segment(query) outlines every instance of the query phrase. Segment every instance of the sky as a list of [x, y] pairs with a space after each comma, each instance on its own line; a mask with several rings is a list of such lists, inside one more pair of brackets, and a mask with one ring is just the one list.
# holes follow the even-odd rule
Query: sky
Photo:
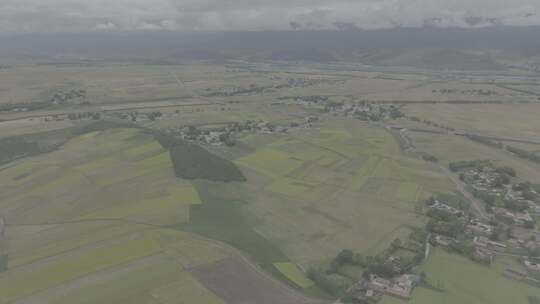
[[399, 26], [480, 27], [499, 25], [525, 26], [530, 25], [540, 25], [540, 0], [131, 0], [130, 0], [0, 0], [0, 33], [65, 32], [98, 31], [120, 31], [161, 30], [184, 31], [237, 31], [323, 29], [349, 29], [360, 28], [365, 29], [386, 28]]

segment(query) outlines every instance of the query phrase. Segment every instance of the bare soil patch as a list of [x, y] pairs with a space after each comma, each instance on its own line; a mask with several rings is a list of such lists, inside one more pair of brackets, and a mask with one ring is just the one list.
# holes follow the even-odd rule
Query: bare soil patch
[[257, 272], [253, 268], [238, 257], [230, 257], [214, 263], [208, 264], [190, 269], [190, 271], [206, 288], [210, 290], [229, 304], [246, 304], [250, 303], [265, 304], [311, 304], [318, 303], [317, 300], [308, 299], [291, 289]]

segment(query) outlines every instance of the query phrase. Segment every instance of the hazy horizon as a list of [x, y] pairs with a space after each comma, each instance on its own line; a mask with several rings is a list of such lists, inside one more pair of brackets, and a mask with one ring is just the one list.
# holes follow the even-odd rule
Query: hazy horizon
[[435, 0], [339, 0], [335, 1], [277, 0], [272, 1], [220, 0], [96, 0], [92, 1], [74, 0], [4, 0], [0, 5], [0, 32], [8, 33], [58, 32], [105, 31], [146, 31], [161, 30], [184, 31], [222, 31], [324, 29], [375, 29], [401, 27], [421, 27], [425, 26], [471, 28], [476, 28], [505, 25], [514, 26], [540, 25], [540, 2], [533, 0], [517, 0], [513, 1], [493, 0], [457, 0], [453, 1]]

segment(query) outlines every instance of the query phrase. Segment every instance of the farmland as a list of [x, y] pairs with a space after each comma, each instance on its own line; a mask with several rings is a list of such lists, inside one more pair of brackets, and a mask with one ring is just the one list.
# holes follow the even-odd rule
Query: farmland
[[[45, 301], [57, 303], [94, 303], [101, 300], [112, 301], [175, 303], [177, 295], [181, 293], [183, 303], [224, 303], [221, 299], [206, 288], [184, 269], [213, 262], [237, 254], [228, 248], [173, 229], [159, 228], [171, 224], [187, 223], [190, 218], [190, 206], [203, 203], [199, 194], [192, 182], [176, 179], [169, 155], [151, 136], [135, 129], [112, 129], [87, 133], [67, 141], [60, 149], [2, 169], [2, 213], [10, 226], [8, 234], [9, 250], [8, 271], [1, 274], [0, 303], [41, 303]], [[22, 191], [32, 184], [32, 191]]]
[[[432, 124], [428, 120], [458, 130], [496, 136], [535, 139], [540, 130], [535, 116], [539, 109], [534, 96], [488, 80], [489, 74], [475, 74], [474, 79], [441, 80], [438, 72], [359, 66], [343, 72], [343, 66], [294, 63], [274, 65], [239, 62], [223, 64], [204, 62], [164, 65], [97, 62], [84, 65], [17, 65], [8, 72], [0, 69], [0, 105], [11, 109], [0, 113], [0, 216], [6, 221], [7, 271], [0, 273], [0, 303], [149, 303], [162, 304], [185, 303], [233, 304], [240, 303], [327, 303], [339, 297], [314, 280], [309, 270], [333, 266], [337, 268], [327, 276], [338, 282], [355, 283], [370, 268], [359, 264], [332, 265], [344, 249], [370, 259], [397, 247], [393, 254], [404, 260], [414, 260], [419, 253], [406, 247], [411, 234], [423, 230], [428, 222], [424, 202], [434, 195], [449, 202], [463, 199], [446, 168], [452, 161], [484, 159], [516, 169], [520, 180], [540, 181], [540, 165], [502, 149], [491, 147]], [[528, 296], [538, 296], [538, 289], [502, 278], [501, 272], [515, 260], [502, 258], [489, 268], [437, 247], [413, 272], [425, 272], [430, 283], [444, 285], [443, 291], [420, 287], [414, 290], [412, 303], [507, 303], [516, 299], [525, 304]], [[392, 102], [392, 110], [404, 114], [391, 119], [364, 119], [339, 108], [340, 103], [368, 108]], [[85, 96], [51, 103], [51, 95], [83, 90]], [[539, 145], [514, 142], [515, 146], [531, 152], [540, 150]], [[402, 303], [385, 296], [381, 303]], [[25, 108], [28, 103], [38, 103], [40, 108]]]
[[[514, 104], [484, 105], [421, 105], [414, 105], [407, 107], [407, 112], [412, 116], [425, 117], [456, 128], [500, 137], [510, 137], [526, 139], [535, 137], [540, 131], [540, 124], [536, 118], [536, 114], [540, 109], [540, 105], [534, 103], [530, 104]], [[494, 119], [500, 123], [493, 124]]]
[[[342, 123], [330, 121], [318, 129], [302, 131], [296, 135], [270, 139], [268, 145], [257, 148], [255, 152], [234, 160], [237, 164], [250, 170], [250, 174], [263, 176], [265, 188], [261, 190], [255, 190], [256, 185], [249, 185], [249, 177], [247, 187], [253, 187], [253, 202], [244, 207], [249, 214], [262, 220], [254, 226], [263, 235], [272, 240], [295, 262], [306, 266], [334, 255], [343, 248], [353, 248], [362, 252], [392, 240], [390, 236], [403, 225], [422, 222], [421, 217], [414, 212], [418, 188], [446, 191], [452, 189], [444, 177], [438, 175], [437, 169], [421, 162], [402, 157], [397, 144], [389, 134], [374, 127], [353, 121]], [[383, 227], [377, 224], [383, 217], [389, 224]], [[430, 192], [421, 190], [420, 195], [427, 196]]]

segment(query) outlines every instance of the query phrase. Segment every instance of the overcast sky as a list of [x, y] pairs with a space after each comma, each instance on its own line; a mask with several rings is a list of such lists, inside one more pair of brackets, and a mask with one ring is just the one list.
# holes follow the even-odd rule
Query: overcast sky
[[479, 27], [497, 24], [514, 25], [540, 25], [540, 0], [328, 0], [324, 1], [320, 0], [0, 0], [0, 33], [24, 32], [105, 31], [157, 30], [200, 31], [273, 30], [295, 29], [380, 28], [396, 26], [440, 26]]

